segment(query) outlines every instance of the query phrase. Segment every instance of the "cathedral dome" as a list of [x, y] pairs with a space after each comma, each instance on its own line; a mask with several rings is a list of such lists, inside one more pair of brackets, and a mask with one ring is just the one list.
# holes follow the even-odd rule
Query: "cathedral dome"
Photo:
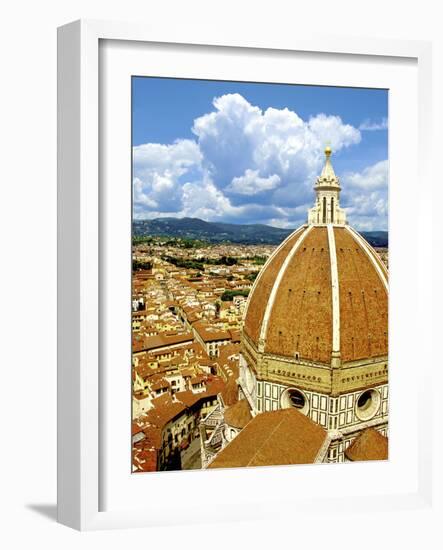
[[[255, 280], [247, 302], [242, 333], [237, 383], [238, 391], [228, 408], [223, 395], [224, 410], [219, 430], [223, 437], [217, 448], [206, 442], [202, 445], [204, 461], [211, 468], [323, 462], [342, 462], [346, 460], [385, 460], [388, 455], [388, 272], [377, 253], [346, 221], [346, 213], [340, 206], [341, 187], [330, 160], [332, 152], [328, 146], [325, 151], [325, 164], [315, 183], [316, 202], [309, 211], [307, 223], [296, 230], [274, 251]], [[210, 418], [210, 434], [218, 434]]]
[[[327, 190], [321, 175], [317, 183], [317, 206], [310, 210], [310, 222], [296, 230], [276, 249], [258, 276], [251, 291], [246, 311], [243, 333], [245, 339], [259, 354], [277, 356], [324, 365], [332, 365], [334, 359], [344, 363], [388, 356], [388, 279], [387, 270], [375, 251], [360, 234], [347, 225], [343, 211], [339, 208], [337, 190], [334, 203], [334, 194]], [[329, 159], [330, 151], [326, 150], [328, 178], [335, 178]], [[329, 182], [330, 186], [340, 186], [337, 179]], [[327, 224], [317, 221], [327, 219]]]

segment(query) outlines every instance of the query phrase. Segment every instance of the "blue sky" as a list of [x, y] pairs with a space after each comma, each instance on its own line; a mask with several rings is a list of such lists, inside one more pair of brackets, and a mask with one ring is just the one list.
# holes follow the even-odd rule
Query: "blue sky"
[[388, 94], [386, 90], [345, 88], [134, 77], [132, 88], [134, 217], [141, 218], [192, 216], [212, 221], [226, 221], [236, 223], [263, 223], [285, 227], [296, 227], [305, 221], [307, 208], [312, 205], [314, 197], [312, 187], [323, 163], [323, 149], [328, 142], [333, 149], [332, 163], [343, 187], [341, 205], [347, 208], [349, 221], [359, 230], [387, 229], [388, 137]]

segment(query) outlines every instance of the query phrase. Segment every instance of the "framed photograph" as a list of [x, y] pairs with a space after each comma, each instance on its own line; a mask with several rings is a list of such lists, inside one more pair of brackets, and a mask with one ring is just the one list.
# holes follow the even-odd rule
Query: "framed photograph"
[[[419, 239], [431, 225], [429, 161], [431, 52], [429, 43], [304, 36], [271, 38], [258, 37], [189, 36], [120, 23], [81, 21], [59, 28], [58, 178], [59, 196], [58, 521], [81, 530], [245, 519], [282, 518], [336, 509], [384, 512], [431, 506], [431, 430], [425, 419], [433, 353], [426, 344], [430, 321], [430, 289], [419, 266], [428, 263], [432, 250]], [[416, 349], [420, 349], [420, 381], [416, 376]]]

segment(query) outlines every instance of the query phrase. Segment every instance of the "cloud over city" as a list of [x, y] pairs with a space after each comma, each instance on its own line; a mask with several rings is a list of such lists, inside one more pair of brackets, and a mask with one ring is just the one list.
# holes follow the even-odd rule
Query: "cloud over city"
[[[174, 217], [198, 217], [210, 221], [225, 221], [237, 223], [263, 223], [283, 227], [294, 227], [305, 221], [307, 208], [313, 204], [313, 184], [323, 165], [325, 143], [329, 144], [335, 153], [357, 146], [362, 141], [362, 131], [369, 129], [370, 122], [357, 128], [344, 122], [339, 116], [319, 113], [304, 120], [293, 110], [270, 108], [262, 110], [237, 93], [214, 97], [212, 110], [194, 119], [192, 127], [193, 139], [179, 139], [170, 144], [148, 143], [133, 147], [134, 187], [134, 214], [135, 218]], [[343, 205], [348, 208], [350, 221], [359, 229], [385, 229], [387, 213], [387, 160], [367, 167], [360, 172], [348, 172], [340, 174], [343, 187]]]
[[354, 173], [350, 172], [344, 174], [341, 181], [342, 183], [343, 192], [341, 204], [347, 209], [348, 218], [361, 230], [370, 230], [372, 229], [387, 230], [388, 202], [388, 161], [384, 160], [377, 163], [366, 168], [361, 172]]
[[360, 124], [359, 129], [363, 131], [373, 131], [386, 130], [388, 127], [388, 122], [386, 116], [379, 121], [380, 122], [369, 120], [371, 119], [366, 119]]

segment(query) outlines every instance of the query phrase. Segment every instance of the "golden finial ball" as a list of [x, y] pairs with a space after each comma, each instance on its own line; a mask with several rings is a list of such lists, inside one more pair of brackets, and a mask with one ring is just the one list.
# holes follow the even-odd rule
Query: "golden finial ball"
[[331, 147], [330, 146], [326, 146], [325, 151], [324, 151], [326, 156], [329, 157], [331, 155], [332, 151]]

